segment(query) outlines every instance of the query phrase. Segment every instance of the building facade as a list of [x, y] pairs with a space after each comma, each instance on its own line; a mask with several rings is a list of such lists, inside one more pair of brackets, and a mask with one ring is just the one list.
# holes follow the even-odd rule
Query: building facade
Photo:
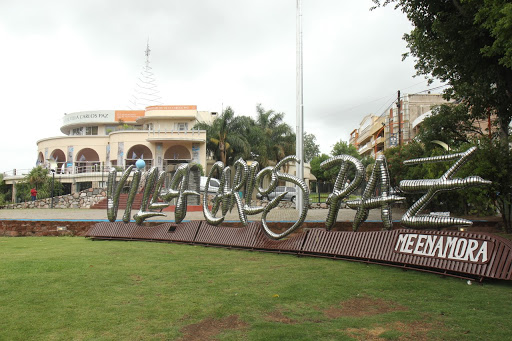
[[360, 124], [359, 128], [354, 129], [350, 134], [349, 143], [355, 146], [361, 155], [376, 157], [382, 153], [385, 149], [410, 142], [417, 134], [422, 121], [427, 117], [431, 115], [431, 110], [440, 105], [450, 103], [443, 98], [441, 94], [406, 94], [401, 98], [399, 106], [395, 105], [390, 108], [388, 112], [378, 116], [371, 114], [364, 117]]
[[[104, 172], [112, 167], [117, 167], [121, 170], [141, 159], [146, 162], [146, 169], [155, 166], [162, 170], [172, 172], [178, 164], [193, 162], [199, 164], [206, 170], [206, 131], [192, 129], [197, 122], [212, 122], [216, 115], [216, 112], [198, 111], [195, 105], [160, 105], [147, 107], [143, 110], [103, 110], [79, 112], [64, 114], [63, 123], [60, 129], [64, 136], [50, 137], [37, 141], [37, 163], [55, 171], [62, 183], [80, 183], [83, 178], [94, 187], [104, 185], [99, 183], [105, 181]], [[72, 192], [80, 190], [80, 186], [72, 187]]]

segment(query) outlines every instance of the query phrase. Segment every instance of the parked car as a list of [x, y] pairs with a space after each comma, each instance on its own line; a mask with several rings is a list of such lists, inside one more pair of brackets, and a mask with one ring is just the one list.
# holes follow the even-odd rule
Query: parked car
[[[211, 177], [208, 189], [209, 194], [210, 193], [216, 193], [218, 190], [220, 186], [220, 182], [218, 179], [212, 178]], [[200, 192], [204, 192], [206, 185], [208, 177], [200, 177]]]
[[294, 203], [295, 203], [296, 193], [296, 187], [277, 186], [274, 192], [272, 192], [267, 195], [263, 196], [259, 193], [256, 194], [257, 199], [262, 200], [271, 200], [275, 198], [277, 196], [284, 192], [288, 192], [287, 193], [282, 199], [284, 201], [290, 201]]

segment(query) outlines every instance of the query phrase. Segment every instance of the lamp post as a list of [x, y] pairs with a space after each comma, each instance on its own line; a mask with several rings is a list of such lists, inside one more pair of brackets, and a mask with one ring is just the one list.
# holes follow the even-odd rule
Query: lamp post
[[52, 174], [52, 178], [51, 195], [51, 209], [53, 209], [54, 205], [54, 190], [55, 174], [55, 169], [51, 169]]

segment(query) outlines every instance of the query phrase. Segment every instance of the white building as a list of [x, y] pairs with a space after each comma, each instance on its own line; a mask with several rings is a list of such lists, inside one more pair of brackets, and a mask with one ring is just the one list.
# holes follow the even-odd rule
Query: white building
[[[177, 164], [193, 162], [199, 164], [206, 170], [206, 131], [192, 129], [197, 122], [211, 122], [215, 116], [216, 112], [198, 111], [196, 105], [159, 105], [147, 107], [143, 110], [103, 110], [69, 113], [64, 115], [61, 130], [64, 135], [45, 138], [37, 141], [37, 158], [38, 164], [53, 170], [63, 184], [72, 184], [71, 189], [72, 193], [88, 187], [103, 187], [106, 180], [106, 173], [113, 165], [122, 168], [135, 163], [139, 159], [146, 161], [146, 169], [155, 166], [162, 170], [172, 172]], [[3, 177], [7, 184], [12, 184], [22, 179], [22, 174]]]

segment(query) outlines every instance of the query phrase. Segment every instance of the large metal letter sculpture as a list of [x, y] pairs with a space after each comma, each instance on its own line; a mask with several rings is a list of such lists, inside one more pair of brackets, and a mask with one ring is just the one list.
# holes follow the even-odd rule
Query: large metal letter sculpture
[[400, 183], [400, 190], [411, 193], [416, 192], [425, 192], [427, 193], [411, 206], [402, 218], [401, 223], [403, 226], [416, 229], [421, 228], [440, 228], [454, 226], [468, 226], [472, 225], [472, 221], [462, 218], [427, 215], [417, 215], [429, 202], [437, 192], [464, 188], [472, 186], [492, 183], [477, 176], [470, 176], [463, 179], [459, 178], [452, 179], [453, 174], [463, 165], [467, 162], [471, 155], [476, 151], [476, 147], [472, 147], [465, 152], [448, 155], [415, 159], [404, 161], [404, 164], [409, 165], [433, 162], [439, 162], [453, 160], [459, 158], [452, 167], [446, 171], [441, 178], [437, 179], [409, 180], [402, 180]]
[[[341, 156], [336, 156], [322, 162], [320, 166], [322, 168], [329, 168], [333, 165], [341, 162], [341, 166], [336, 179], [333, 192], [328, 197], [326, 201], [329, 207], [327, 218], [325, 223], [328, 229], [331, 229], [335, 224], [342, 200], [344, 198], [354, 191], [358, 187], [362, 180], [364, 172], [364, 168], [361, 162], [352, 156], [346, 155], [339, 155]], [[346, 186], [347, 176], [347, 172], [351, 164], [355, 167], [355, 178]]]
[[[225, 167], [222, 162], [217, 162], [213, 165], [209, 175], [207, 181], [203, 195], [203, 210], [206, 221], [213, 225], [217, 225], [223, 222], [227, 211], [232, 209], [236, 203], [240, 220], [243, 225], [248, 225], [247, 215], [252, 215], [263, 212], [262, 217], [262, 223], [265, 233], [270, 237], [274, 239], [280, 239], [285, 237], [301, 226], [306, 217], [309, 206], [309, 201], [305, 200], [303, 207], [300, 208], [299, 218], [289, 229], [282, 233], [278, 234], [270, 230], [266, 221], [267, 214], [278, 205], [280, 200], [288, 193], [286, 192], [282, 193], [274, 198], [267, 206], [251, 206], [252, 194], [255, 185], [259, 185], [257, 190], [263, 195], [267, 195], [275, 190], [279, 180], [290, 182], [296, 184], [303, 193], [304, 197], [309, 199], [309, 191], [304, 181], [294, 176], [279, 172], [279, 169], [285, 164], [290, 161], [301, 162], [294, 156], [288, 156], [282, 160], [274, 167], [267, 167], [263, 169], [256, 174], [259, 166], [257, 162], [253, 162], [249, 168], [248, 164], [242, 159], [237, 160], [234, 165], [235, 169], [234, 183], [231, 187], [228, 182], [231, 174], [231, 167]], [[215, 172], [221, 174], [219, 190], [215, 195], [212, 201], [212, 207], [211, 212], [208, 208], [208, 201], [207, 197], [210, 179]], [[261, 184], [266, 175], [270, 177], [270, 186], [266, 189], [262, 189]], [[245, 189], [245, 205], [242, 200], [238, 193]], [[215, 217], [220, 207], [222, 216]]]
[[176, 202], [175, 211], [175, 223], [181, 223], [185, 217], [187, 212], [187, 197], [190, 195], [200, 195], [196, 192], [188, 189], [190, 169], [193, 165], [185, 163], [184, 164], [180, 164], [173, 177], [170, 183], [169, 189], [160, 196], [165, 201], [167, 206], [172, 199], [177, 198]]
[[[289, 161], [294, 161], [300, 164], [300, 160], [294, 156], [288, 156], [282, 160], [272, 169], [271, 167], [267, 167], [260, 171], [257, 176], [257, 182], [260, 186], [257, 190], [263, 195], [268, 194], [274, 190], [279, 180], [294, 183], [302, 191], [304, 200], [303, 201], [303, 206], [300, 207], [299, 218], [294, 224], [285, 231], [281, 233], [275, 233], [267, 226], [266, 218], [268, 213], [279, 204], [279, 201], [289, 192], [285, 192], [277, 196], [272, 200], [269, 203], [263, 210], [262, 219], [262, 224], [265, 232], [271, 239], [280, 239], [286, 237], [302, 225], [307, 215], [309, 207], [309, 191], [303, 180], [288, 174], [279, 172], [280, 168]], [[261, 187], [262, 180], [266, 174], [269, 174], [271, 178], [271, 182], [267, 190], [263, 190]]]
[[[405, 198], [390, 193], [389, 178], [389, 174], [385, 156], [381, 155], [376, 159], [372, 173], [361, 199], [357, 200], [351, 200], [346, 202], [347, 206], [353, 209], [357, 209], [353, 224], [353, 230], [357, 231], [361, 223], [365, 221], [368, 218], [369, 210], [380, 207], [381, 209], [381, 217], [384, 227], [389, 230], [392, 228], [392, 217], [391, 204], [395, 202], [405, 200]], [[380, 196], [374, 197], [376, 186], [380, 179]]]
[[[141, 178], [142, 173], [142, 169], [144, 168], [145, 164], [143, 165], [139, 163], [140, 167], [141, 168], [137, 167], [137, 163], [136, 162], [136, 166], [137, 168], [133, 176], [127, 201], [125, 211], [123, 217], [123, 222], [128, 223], [130, 222], [130, 218], [132, 207], [135, 197], [139, 190], [139, 186]], [[148, 173], [144, 172], [144, 176], [148, 175], [146, 174]]]
[[[231, 177], [231, 171], [230, 167], [225, 167], [221, 161], [216, 162], [213, 166], [209, 174], [203, 195], [203, 211], [206, 221], [210, 224], [217, 225], [223, 222], [228, 211], [233, 208], [234, 204], [236, 203], [240, 219], [243, 225], [247, 225], [247, 219], [243, 209], [241, 198], [238, 194], [245, 184], [248, 171], [247, 165], [244, 160], [240, 159], [235, 162], [235, 177], [233, 187], [229, 186], [229, 182]], [[208, 210], [208, 192], [210, 180], [212, 176], [216, 171], [221, 175], [219, 188], [212, 201], [212, 210]], [[215, 217], [220, 207], [222, 216], [220, 217]]]
[[107, 217], [110, 222], [115, 222], [117, 218], [117, 214], [119, 205], [119, 197], [122, 189], [132, 170], [135, 165], [131, 165], [123, 172], [119, 181], [120, 182], [116, 182], [117, 170], [114, 168], [111, 169], [108, 176], [107, 189]]
[[[146, 172], [142, 173], [141, 169], [145, 167], [143, 162], [137, 168], [133, 175], [125, 211], [123, 217], [123, 222], [129, 223], [131, 211], [135, 196], [140, 190], [139, 185], [142, 178], [144, 183], [142, 187], [144, 189], [141, 208], [133, 217], [136, 223], [140, 225], [148, 218], [155, 216], [165, 216], [164, 213], [152, 211], [150, 210], [162, 210], [170, 205], [168, 201], [177, 198], [175, 213], [175, 220], [178, 224], [185, 218], [187, 210], [187, 201], [186, 197], [189, 195], [199, 195], [199, 193], [188, 189], [189, 169], [194, 166], [190, 164], [180, 164], [170, 183], [170, 188], [165, 191], [161, 191], [165, 177], [165, 172], [159, 171], [155, 166]], [[108, 177], [107, 194], [108, 201], [107, 214], [109, 221], [114, 222], [116, 221], [119, 203], [119, 197], [122, 189], [134, 167], [132, 164], [123, 173], [119, 182], [116, 183], [117, 172], [114, 167], [110, 172]], [[157, 201], [161, 196], [164, 201], [162, 202]]]
[[255, 187], [258, 183], [257, 178], [259, 168], [259, 164], [257, 161], [253, 161], [249, 167], [248, 165], [248, 173], [245, 188], [244, 196], [245, 200], [244, 211], [247, 215], [252, 215], [257, 214], [263, 212], [264, 208], [263, 206], [251, 206], [253, 192]]
[[157, 167], [153, 167], [147, 172], [149, 172], [145, 182], [143, 195], [142, 204], [139, 211], [134, 216], [135, 221], [139, 226], [146, 219], [151, 217], [158, 216], [165, 216], [165, 214], [160, 212], [148, 211], [154, 209], [162, 209], [168, 206], [168, 203], [161, 202], [157, 202], [163, 183], [165, 174], [163, 171], [159, 172]]

